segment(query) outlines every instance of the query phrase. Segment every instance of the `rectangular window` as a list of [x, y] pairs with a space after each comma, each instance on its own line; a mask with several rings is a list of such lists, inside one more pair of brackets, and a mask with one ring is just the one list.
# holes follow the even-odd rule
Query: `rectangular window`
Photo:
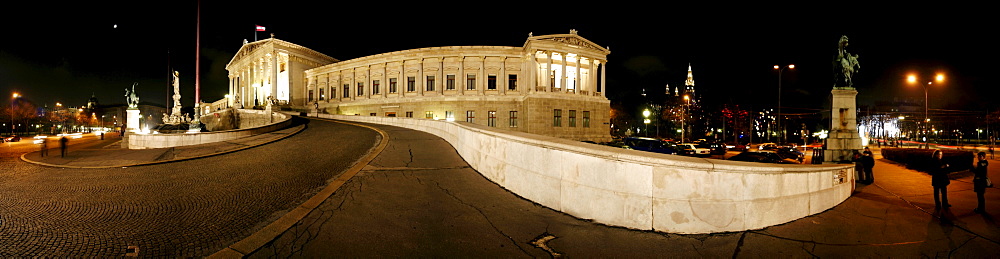
[[496, 127], [496, 111], [488, 111], [488, 126], [492, 127]]
[[517, 89], [516, 84], [517, 86], [517, 75], [515, 74], [509, 74], [508, 77], [508, 90], [509, 90], [513, 91]]
[[446, 111], [446, 121], [454, 121], [454, 113], [451, 111]]
[[377, 116], [377, 113], [370, 113], [370, 116]]
[[551, 71], [550, 74], [550, 83], [549, 87], [552, 88], [556, 88], [556, 73], [555, 71]]
[[326, 89], [320, 88], [319, 91], [319, 100], [325, 100], [325, 92], [324, 90]]
[[308, 101], [311, 102], [314, 100], [313, 95], [314, 97], [314, 93], [313, 90], [309, 90], [308, 97]]
[[517, 111], [510, 111], [509, 114], [509, 127], [518, 127], [518, 122]]
[[467, 90], [475, 90], [476, 88], [476, 75], [474, 74], [468, 74], [467, 77], [467, 86], [466, 84]]
[[427, 91], [434, 91], [435, 89], [435, 84], [434, 86], [435, 80], [435, 76], [427, 76], [426, 92]]
[[488, 79], [487, 90], [496, 90], [497, 88], [497, 76], [495, 75], [488, 75]]
[[425, 118], [428, 119], [433, 119], [434, 117], [434, 113], [431, 111], [426, 111], [425, 114]]
[[553, 116], [553, 126], [556, 127], [561, 127], [562, 110], [560, 109], [554, 109]]
[[444, 90], [455, 90], [455, 75], [447, 75], [446, 78], [446, 89]]
[[588, 111], [583, 111], [583, 127], [588, 128], [590, 127], [590, 112]]
[[336, 92], [337, 88], [334, 86], [330, 88], [330, 98], [331, 100], [337, 98]]
[[395, 78], [390, 78], [389, 81], [389, 93], [396, 93], [397, 91], [397, 79]]
[[413, 116], [413, 112], [412, 111], [409, 111], [405, 112], [405, 117], [410, 118], [414, 117]]
[[343, 89], [343, 98], [348, 98], [350, 97], [349, 92], [350, 85], [348, 84], [344, 84]]
[[379, 95], [380, 93], [380, 80], [373, 80], [372, 85], [372, 94], [375, 95]]
[[414, 92], [415, 90], [415, 77], [407, 77], [407, 92]]
[[472, 110], [468, 110], [466, 113], [466, 121], [470, 123], [474, 123], [475, 116], [475, 112]]
[[396, 117], [396, 112], [386, 112], [385, 115], [387, 117]]
[[357, 85], [357, 90], [356, 92], [358, 96], [363, 96], [364, 94], [364, 89], [363, 91], [364, 86], [362, 82], [358, 82]]
[[576, 110], [569, 110], [569, 127], [576, 127]]

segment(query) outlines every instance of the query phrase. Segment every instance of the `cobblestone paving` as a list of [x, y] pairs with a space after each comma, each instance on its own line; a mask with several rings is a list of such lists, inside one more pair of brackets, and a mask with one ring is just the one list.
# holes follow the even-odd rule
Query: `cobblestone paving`
[[0, 147], [0, 257], [120, 257], [132, 252], [141, 257], [200, 257], [209, 255], [253, 233], [310, 197], [377, 144], [380, 137], [376, 132], [364, 128], [330, 122], [314, 121], [301, 133], [283, 140], [248, 150], [201, 159], [149, 166], [109, 169], [65, 169], [36, 166], [19, 160], [18, 155], [32, 150], [30, 146], [23, 148]]

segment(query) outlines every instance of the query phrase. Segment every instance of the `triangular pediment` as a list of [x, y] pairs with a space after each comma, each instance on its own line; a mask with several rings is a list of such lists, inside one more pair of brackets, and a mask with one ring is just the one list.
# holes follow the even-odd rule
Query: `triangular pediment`
[[533, 36], [528, 38], [528, 41], [550, 41], [568, 45], [571, 45], [583, 48], [597, 51], [605, 53], [609, 53], [609, 50], [598, 45], [574, 33], [569, 34], [559, 34], [551, 35]]
[[243, 44], [231, 60], [226, 66], [227, 68], [235, 62], [244, 58], [245, 56], [249, 55], [261, 47], [273, 45], [278, 49], [293, 50], [302, 52], [317, 59], [321, 65], [337, 62], [339, 62], [339, 60], [318, 52], [312, 50], [299, 45], [273, 38], [262, 40]]

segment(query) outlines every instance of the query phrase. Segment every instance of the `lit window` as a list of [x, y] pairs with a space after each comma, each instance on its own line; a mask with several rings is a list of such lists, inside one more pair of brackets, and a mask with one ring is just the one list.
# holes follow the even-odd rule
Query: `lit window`
[[319, 96], [318, 100], [325, 100], [325, 92], [324, 90], [326, 89], [320, 88], [319, 91]]
[[431, 111], [426, 111], [425, 114], [425, 118], [428, 119], [433, 119], [434, 117], [434, 113]]
[[492, 127], [496, 127], [496, 111], [488, 111], [488, 126]]
[[445, 116], [447, 121], [454, 121], [454, 113], [451, 111], [446, 111], [446, 116]]

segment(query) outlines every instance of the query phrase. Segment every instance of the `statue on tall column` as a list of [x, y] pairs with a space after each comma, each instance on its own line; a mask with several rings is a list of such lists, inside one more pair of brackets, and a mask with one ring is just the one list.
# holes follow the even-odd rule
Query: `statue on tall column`
[[846, 87], [851, 88], [853, 87], [852, 76], [859, 70], [860, 66], [858, 62], [858, 55], [847, 52], [846, 48], [848, 45], [848, 37], [844, 34], [840, 39], [838, 45], [838, 52], [834, 62], [834, 71], [835, 77], [834, 87], [839, 88]]
[[127, 87], [125, 90], [125, 95], [129, 110], [130, 109], [132, 109], [137, 108], [138, 102], [139, 104], [139, 99], [134, 89], [137, 84], [138, 83], [134, 83], [131, 91], [131, 93]]

